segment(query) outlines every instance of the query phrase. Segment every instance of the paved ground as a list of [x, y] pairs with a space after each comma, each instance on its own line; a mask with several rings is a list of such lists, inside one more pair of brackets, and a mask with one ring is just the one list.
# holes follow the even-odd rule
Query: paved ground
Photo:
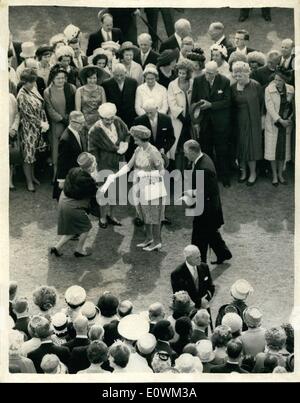
[[[19, 172], [16, 182], [18, 190], [10, 195], [10, 277], [19, 282], [19, 294], [30, 297], [35, 287], [45, 283], [56, 287], [61, 297], [58, 305], [63, 305], [63, 293], [68, 286], [76, 283], [82, 285], [87, 290], [89, 298], [96, 301], [99, 294], [105, 290], [110, 290], [123, 298], [131, 298], [137, 310], [145, 309], [152, 301], [161, 300], [167, 308], [171, 300], [170, 273], [182, 260], [182, 248], [190, 242], [191, 222], [184, 215], [184, 211], [178, 207], [169, 208], [168, 216], [172, 217], [173, 225], [163, 230], [163, 252], [147, 254], [137, 250], [135, 246], [143, 237], [142, 230], [134, 228], [131, 221], [134, 214], [133, 208], [120, 207], [118, 212], [123, 224], [121, 228], [102, 230], [95, 224], [89, 236], [89, 243], [94, 251], [92, 256], [83, 260], [73, 258], [74, 242], [66, 247], [62, 258], [49, 257], [48, 248], [56, 242], [56, 202], [51, 199], [50, 172], [40, 173], [43, 183], [34, 195], [25, 191], [24, 179]], [[250, 281], [255, 290], [249, 301], [261, 307], [264, 313], [264, 325], [269, 326], [281, 323], [289, 317], [293, 303], [293, 280], [294, 189], [292, 168], [289, 168], [289, 185], [272, 188], [270, 179], [260, 178], [256, 186], [251, 188], [236, 183], [229, 189], [221, 189], [226, 224], [223, 229], [224, 236], [234, 256], [230, 263], [211, 268], [217, 289], [212, 308], [214, 314], [217, 307], [228, 300], [230, 285], [241, 276]], [[187, 9], [183, 15], [190, 19], [196, 35], [204, 48], [208, 47], [209, 41], [205, 33], [209, 23], [214, 20], [223, 20], [230, 34], [237, 27], [245, 27], [253, 38], [251, 45], [264, 51], [278, 45], [280, 39], [292, 36], [292, 15], [288, 9], [273, 10], [273, 23], [267, 23], [261, 19], [260, 10], [255, 10], [249, 22], [243, 24], [237, 23], [238, 11], [229, 9], [215, 10], [206, 9], [196, 12]], [[82, 8], [80, 13], [73, 8], [67, 8], [19, 7], [10, 9], [10, 27], [16, 39], [23, 41], [33, 39], [38, 43], [44, 43], [52, 35], [61, 31], [70, 22], [80, 26], [85, 34], [96, 29], [95, 9]]]

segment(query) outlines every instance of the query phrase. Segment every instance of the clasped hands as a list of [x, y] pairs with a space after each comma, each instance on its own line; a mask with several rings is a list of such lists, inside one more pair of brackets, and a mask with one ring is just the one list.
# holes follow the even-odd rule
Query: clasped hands
[[128, 147], [128, 142], [124, 142], [122, 140], [119, 145], [119, 147], [117, 151], [117, 153], [121, 155], [125, 153], [127, 151]]
[[212, 105], [209, 101], [201, 99], [200, 102], [200, 110], [202, 111], [208, 109], [210, 109]]

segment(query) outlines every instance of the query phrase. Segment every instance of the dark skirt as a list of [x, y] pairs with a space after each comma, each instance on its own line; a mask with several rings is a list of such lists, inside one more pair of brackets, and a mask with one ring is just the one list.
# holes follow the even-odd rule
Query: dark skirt
[[93, 227], [87, 213], [89, 204], [89, 200], [86, 199], [82, 200], [77, 200], [69, 198], [62, 192], [59, 200], [58, 209], [58, 229], [57, 231], [58, 235], [72, 235], [86, 233]]

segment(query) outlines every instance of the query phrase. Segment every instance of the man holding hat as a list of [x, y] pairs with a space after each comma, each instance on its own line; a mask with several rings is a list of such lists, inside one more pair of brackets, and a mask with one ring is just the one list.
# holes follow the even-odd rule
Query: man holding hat
[[[208, 246], [210, 246], [218, 259], [212, 264], [221, 264], [226, 260], [231, 259], [232, 255], [220, 234], [219, 229], [224, 223], [222, 207], [215, 167], [210, 157], [206, 154], [202, 152], [200, 145], [196, 140], [189, 140], [184, 143], [184, 153], [188, 160], [193, 163], [192, 176], [192, 189], [185, 192], [185, 196], [192, 198], [196, 196], [197, 192], [203, 191], [204, 195], [204, 208], [202, 214], [194, 217], [193, 221], [192, 244], [198, 246], [201, 254], [201, 261], [206, 263], [207, 257]], [[197, 176], [197, 171], [202, 171], [204, 175], [204, 189], [198, 189]]]

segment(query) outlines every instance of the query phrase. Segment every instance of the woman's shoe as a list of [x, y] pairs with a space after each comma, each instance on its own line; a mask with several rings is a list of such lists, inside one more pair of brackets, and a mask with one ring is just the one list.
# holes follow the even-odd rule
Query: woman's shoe
[[148, 252], [152, 251], [159, 250], [162, 248], [162, 244], [160, 243], [152, 247], [151, 246], [145, 247], [142, 249], [145, 251], [150, 251]]
[[50, 253], [50, 254], [54, 254], [56, 257], [60, 257], [64, 254], [62, 253], [61, 253], [56, 249], [58, 248], [52, 247], [51, 246]]
[[36, 191], [34, 187], [30, 187], [30, 189], [27, 185], [27, 190], [28, 192], [32, 192], [32, 193]]
[[282, 179], [278, 179], [279, 183], [285, 185], [289, 184], [288, 183], [285, 179], [280, 180]]
[[139, 248], [144, 248], [152, 244], [153, 242], [153, 240], [149, 240], [151, 241], [146, 241], [142, 243], [137, 244], [136, 246]]
[[272, 186], [277, 187], [278, 187], [279, 183], [278, 181], [276, 182], [272, 182]]
[[100, 228], [105, 229], [108, 227], [108, 223], [106, 222], [104, 223], [99, 220], [99, 226]]
[[107, 222], [112, 225], [117, 226], [122, 226], [121, 222], [117, 221], [116, 219], [111, 217], [107, 215]]
[[81, 253], [77, 251], [75, 251], [74, 254], [74, 256], [78, 258], [81, 257], [86, 257], [92, 255], [90, 254], [92, 253], [88, 252], [84, 254]]
[[246, 184], [249, 188], [250, 187], [254, 185], [256, 183], [257, 177], [256, 177], [254, 181], [250, 181], [248, 180]]

